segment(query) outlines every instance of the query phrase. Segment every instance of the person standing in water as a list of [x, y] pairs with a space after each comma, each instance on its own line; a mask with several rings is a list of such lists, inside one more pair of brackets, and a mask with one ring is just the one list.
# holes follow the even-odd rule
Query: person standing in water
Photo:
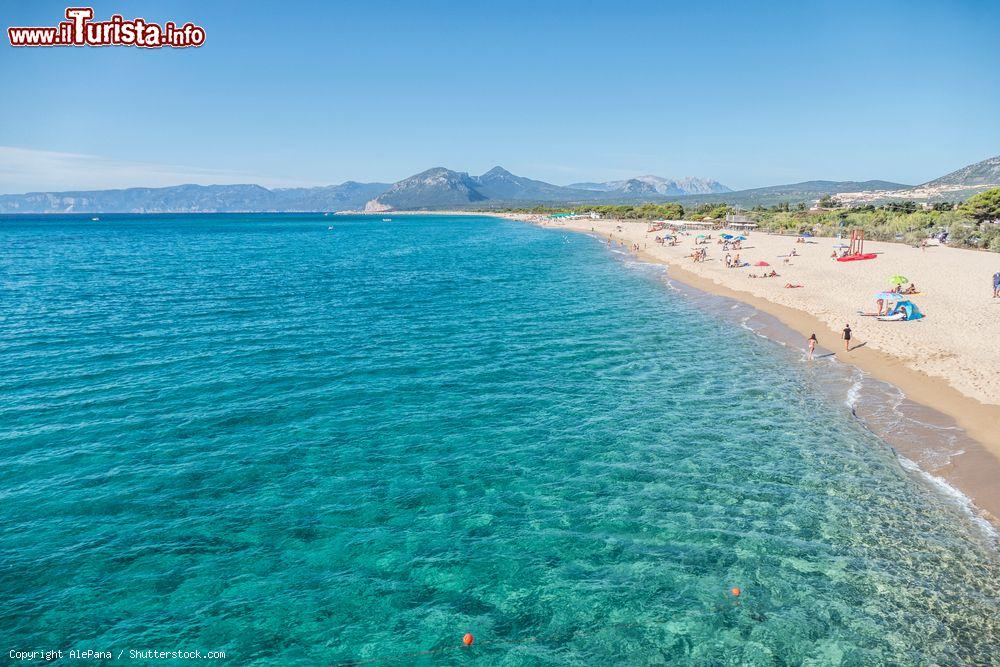
[[808, 359], [813, 360], [816, 347], [818, 343], [817, 338], [815, 332], [807, 339], [808, 351]]
[[842, 336], [845, 341], [845, 351], [850, 351], [850, 344], [852, 336], [852, 332], [849, 324], [845, 324], [845, 328], [843, 330]]

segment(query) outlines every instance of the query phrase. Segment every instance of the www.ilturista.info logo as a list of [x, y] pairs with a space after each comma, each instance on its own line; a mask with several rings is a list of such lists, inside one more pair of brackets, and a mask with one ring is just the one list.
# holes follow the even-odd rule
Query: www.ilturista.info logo
[[175, 48], [198, 47], [205, 43], [206, 34], [204, 28], [189, 22], [180, 27], [171, 21], [161, 25], [148, 22], [142, 18], [126, 20], [120, 15], [115, 14], [107, 21], [92, 21], [94, 13], [91, 7], [70, 7], [65, 10], [66, 20], [53, 27], [8, 27], [8, 34], [11, 45], [17, 47], [88, 46], [133, 46], [145, 48], [171, 47]]

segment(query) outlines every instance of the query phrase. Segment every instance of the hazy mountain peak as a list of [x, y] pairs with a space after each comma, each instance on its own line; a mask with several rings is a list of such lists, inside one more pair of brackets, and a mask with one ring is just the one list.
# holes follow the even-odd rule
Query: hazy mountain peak
[[[629, 179], [617, 181], [611, 181], [599, 183], [590, 182], [573, 184], [567, 187], [604, 192], [615, 192], [619, 191], [625, 194], [643, 193], [678, 196], [693, 194], [710, 194], [731, 192], [731, 189], [714, 180], [694, 177], [686, 177], [676, 180], [648, 174]], [[638, 184], [645, 184], [645, 188]]]
[[499, 178], [516, 178], [513, 174], [499, 165], [494, 167], [480, 176], [480, 180], [485, 180]]
[[995, 156], [967, 166], [921, 185], [921, 187], [947, 186], [969, 186], [1000, 185], [1000, 156]]
[[133, 188], [109, 190], [32, 193], [20, 195], [0, 195], [0, 213], [115, 213], [236, 212], [259, 211], [333, 211], [360, 207], [366, 201], [386, 189], [389, 185], [382, 183], [359, 183], [349, 181], [341, 185], [307, 188], [268, 189], [255, 184], [215, 185], [189, 184], [156, 188]]

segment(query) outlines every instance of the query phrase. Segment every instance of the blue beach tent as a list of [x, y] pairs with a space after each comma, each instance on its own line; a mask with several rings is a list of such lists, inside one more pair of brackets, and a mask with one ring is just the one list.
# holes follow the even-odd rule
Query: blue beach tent
[[895, 315], [901, 312], [906, 315], [906, 321], [919, 319], [925, 316], [919, 311], [917, 305], [908, 300], [897, 302], [892, 310], [887, 314], [890, 316]]

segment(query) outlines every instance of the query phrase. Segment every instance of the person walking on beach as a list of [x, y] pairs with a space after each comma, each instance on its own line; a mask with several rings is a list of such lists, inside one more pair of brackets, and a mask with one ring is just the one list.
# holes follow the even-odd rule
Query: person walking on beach
[[808, 359], [813, 361], [815, 349], [817, 345], [818, 341], [815, 333], [813, 333], [808, 339], [807, 343], [808, 347]]
[[993, 298], [997, 298], [1000, 297], [1000, 271], [999, 271], [993, 275]]
[[850, 351], [850, 345], [852, 336], [852, 332], [849, 324], [845, 324], [845, 328], [843, 330], [842, 336], [845, 341], [845, 351]]

